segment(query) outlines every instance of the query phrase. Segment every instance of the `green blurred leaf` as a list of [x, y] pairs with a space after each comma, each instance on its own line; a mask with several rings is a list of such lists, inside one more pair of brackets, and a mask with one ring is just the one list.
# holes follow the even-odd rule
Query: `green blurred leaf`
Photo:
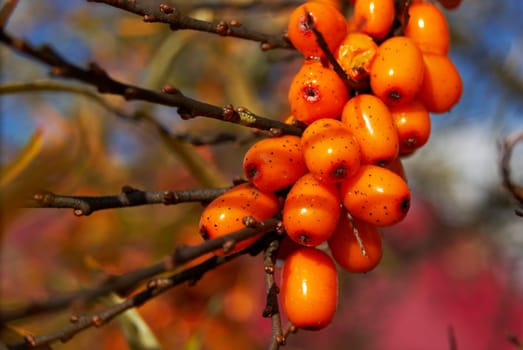
[[[115, 319], [119, 324], [122, 330], [122, 332], [129, 346], [129, 350], [161, 350], [161, 347], [156, 337], [145, 321], [141, 316], [136, 309], [131, 309], [115, 318]], [[119, 303], [123, 301], [123, 299], [114, 294], [110, 294], [105, 300], [109, 303]]]

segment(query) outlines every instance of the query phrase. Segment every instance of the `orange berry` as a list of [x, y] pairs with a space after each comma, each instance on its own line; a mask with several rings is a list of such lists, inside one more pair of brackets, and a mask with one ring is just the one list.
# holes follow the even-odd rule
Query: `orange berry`
[[[274, 216], [280, 210], [280, 204], [276, 195], [270, 192], [264, 192], [259, 190], [250, 183], [244, 183], [233, 188], [222, 195], [216, 198], [205, 207], [200, 218], [199, 227], [200, 233], [205, 240], [216, 238], [241, 229], [245, 227], [243, 223], [243, 218], [249, 216], [259, 221], [265, 220]], [[232, 250], [225, 252], [222, 249], [214, 251], [216, 255], [221, 255], [233, 253], [246, 248], [257, 240], [260, 236], [256, 236], [237, 243]]]
[[394, 0], [356, 0], [354, 7], [354, 11], [353, 15], [355, 23], [361, 32], [369, 35], [379, 41], [386, 37], [390, 32], [394, 19], [395, 15]]
[[375, 57], [372, 63], [370, 73], [370, 82], [371, 88], [375, 95], [381, 99], [388, 105], [396, 105], [405, 104], [413, 100], [420, 89], [423, 80], [424, 72], [424, 66], [422, 54], [418, 47], [410, 38], [397, 36], [386, 40], [379, 46]]
[[429, 113], [423, 104], [417, 100], [414, 101], [406, 105], [391, 107], [390, 111], [392, 115], [399, 139], [399, 155], [402, 156], [410, 155], [416, 150], [425, 145], [429, 138], [431, 130], [431, 122]]
[[380, 99], [375, 96], [367, 94], [361, 94], [350, 99], [345, 106], [342, 113], [342, 121], [354, 136], [360, 145], [361, 163], [382, 165], [385, 164], [398, 156], [399, 146], [398, 135], [394, 125], [393, 120], [388, 108]]
[[[341, 267], [347, 271], [357, 273], [364, 273], [372, 270], [380, 263], [383, 253], [381, 233], [375, 225], [353, 218], [351, 221], [346, 212], [341, 215], [339, 223], [336, 229], [327, 242], [334, 259]], [[356, 235], [358, 235], [362, 245], [361, 247]]]
[[283, 210], [283, 224], [286, 232], [291, 239], [300, 244], [307, 246], [316, 246], [327, 240], [334, 230], [338, 222], [341, 204], [338, 190], [336, 184], [320, 182], [310, 172], [300, 178], [291, 188], [285, 200]]
[[451, 60], [446, 56], [430, 54], [424, 54], [423, 57], [425, 64], [425, 75], [420, 89], [418, 98], [425, 106], [430, 113], [443, 113], [448, 111], [458, 102], [461, 97], [463, 87], [461, 77], [458, 71]]
[[450, 10], [453, 9], [457, 8], [461, 3], [461, 0], [439, 0], [440, 4], [445, 8]]
[[313, 175], [321, 181], [338, 182], [353, 175], [360, 166], [360, 149], [356, 140], [346, 125], [340, 121], [331, 119], [322, 119], [314, 122], [307, 127], [304, 131], [301, 138], [303, 152], [306, 166]]
[[310, 330], [319, 330], [329, 325], [333, 318], [337, 307], [338, 293], [338, 279], [336, 267], [331, 257], [319, 249], [303, 247], [297, 250], [288, 256], [283, 265], [282, 271], [280, 296], [285, 314], [290, 322], [298, 328]]
[[373, 165], [362, 165], [357, 173], [352, 177], [342, 182], [340, 191], [343, 204], [350, 213], [354, 217], [378, 226], [389, 226], [400, 222], [405, 216], [410, 206], [410, 191], [406, 183], [399, 175], [388, 169]]
[[420, 49], [422, 53], [429, 53], [445, 55], [449, 52], [450, 39], [449, 30], [446, 18], [440, 9], [432, 3], [416, 3], [409, 6], [409, 19], [405, 29], [405, 36], [411, 38]]
[[324, 2], [312, 1], [308, 1], [294, 9], [289, 18], [287, 35], [294, 47], [306, 57], [314, 56], [323, 58], [324, 54], [316, 41], [316, 36], [308, 22], [307, 13], [309, 14], [315, 27], [322, 35], [325, 40], [330, 51], [333, 52], [346, 35], [347, 31], [347, 26], [345, 18], [341, 12], [335, 7]]
[[244, 157], [243, 164], [244, 172], [248, 180], [261, 190], [266, 191], [274, 191], [282, 189], [291, 185], [298, 179], [307, 172], [307, 170], [303, 156], [300, 137], [291, 135], [284, 135], [282, 136], [269, 138], [258, 141], [249, 148]]
[[407, 183], [407, 179], [405, 170], [402, 162], [400, 158], [395, 158], [384, 167], [392, 171], [398, 175]]
[[342, 109], [349, 96], [347, 88], [341, 78], [331, 69], [322, 65], [322, 63], [316, 60], [306, 60], [291, 82], [288, 97], [292, 115], [298, 120], [306, 124], [309, 124], [316, 120], [323, 118], [339, 118]]
[[362, 33], [349, 33], [342, 42], [338, 48], [337, 55], [337, 60], [340, 65], [352, 80], [359, 81], [369, 78], [370, 67], [376, 53], [378, 46], [370, 36]]

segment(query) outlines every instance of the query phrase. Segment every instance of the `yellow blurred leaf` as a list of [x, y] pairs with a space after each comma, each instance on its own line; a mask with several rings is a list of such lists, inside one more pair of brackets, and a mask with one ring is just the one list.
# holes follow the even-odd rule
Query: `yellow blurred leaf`
[[40, 152], [42, 148], [43, 142], [43, 132], [41, 129], [37, 129], [33, 134], [30, 139], [21, 152], [17, 158], [11, 163], [1, 170], [2, 174], [0, 181], [0, 188], [2, 188], [9, 184], [12, 180], [16, 178], [35, 158]]

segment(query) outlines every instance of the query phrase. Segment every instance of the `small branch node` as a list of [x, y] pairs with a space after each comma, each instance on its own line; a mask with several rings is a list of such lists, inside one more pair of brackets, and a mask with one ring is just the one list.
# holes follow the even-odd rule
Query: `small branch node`
[[255, 218], [251, 216], [247, 216], [242, 218], [242, 223], [247, 227], [254, 228], [258, 228], [263, 225], [255, 219]]
[[179, 93], [179, 89], [169, 84], [163, 85], [162, 92], [169, 94], [175, 94]]
[[230, 20], [229, 23], [230, 26], [235, 27], [240, 27], [242, 25], [241, 22], [240, 22], [237, 20]]
[[179, 202], [179, 195], [178, 195], [172, 191], [165, 191], [163, 194], [163, 204], [166, 205], [171, 205], [175, 204]]
[[218, 22], [218, 23], [216, 26], [216, 33], [223, 36], [227, 36], [230, 35], [231, 31], [228, 23], [222, 20], [223, 21]]
[[165, 14], [172, 14], [174, 12], [174, 8], [166, 4], [160, 4], [160, 11]]
[[105, 322], [104, 321], [99, 315], [94, 315], [93, 317], [92, 315], [91, 321], [95, 327], [99, 327], [103, 326]]
[[131, 100], [137, 98], [138, 94], [137, 88], [129, 87], [125, 89], [124, 94], [124, 98], [127, 100]]
[[222, 246], [222, 250], [226, 253], [230, 252], [234, 247], [236, 243], [235, 240], [227, 240]]
[[277, 137], [282, 135], [283, 133], [283, 131], [281, 129], [277, 128], [271, 128], [270, 127], [269, 132], [272, 137]]
[[78, 217], [82, 216], [86, 216], [87, 215], [86, 212], [85, 212], [81, 209], [74, 209], [73, 214]]
[[75, 323], [79, 321], [79, 316], [77, 315], [71, 315], [70, 318], [70, 322], [74, 324]]
[[233, 121], [237, 119], [238, 117], [238, 115], [234, 108], [232, 104], [229, 104], [224, 107], [223, 108], [223, 116], [225, 121]]

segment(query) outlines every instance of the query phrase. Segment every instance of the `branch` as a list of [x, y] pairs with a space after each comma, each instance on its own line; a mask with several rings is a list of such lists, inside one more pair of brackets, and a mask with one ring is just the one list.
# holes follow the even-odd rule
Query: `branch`
[[75, 216], [87, 216], [98, 210], [110, 209], [155, 204], [159, 204], [170, 205], [191, 202], [208, 202], [227, 191], [231, 187], [211, 189], [199, 189], [174, 191], [170, 190], [151, 192], [142, 191], [128, 186], [124, 186], [121, 193], [117, 195], [107, 196], [67, 196], [59, 195], [49, 192], [43, 192], [34, 194], [32, 199], [27, 201], [26, 207], [33, 208], [69, 208], [74, 209]]
[[520, 208], [516, 209], [515, 211], [518, 216], [523, 216], [523, 187], [518, 185], [514, 183], [512, 179], [511, 168], [510, 163], [513, 149], [518, 143], [523, 141], [523, 130], [520, 130], [506, 137], [503, 141], [501, 145], [501, 151], [500, 168], [502, 176], [502, 185], [510, 192], [512, 196], [519, 204]]
[[139, 6], [138, 2], [134, 0], [86, 0], [89, 2], [103, 3], [129, 12], [143, 17], [144, 22], [157, 22], [169, 24], [171, 30], [175, 30], [188, 29], [210, 33], [217, 34], [221, 36], [229, 36], [253, 41], [260, 42], [262, 50], [268, 50], [277, 48], [290, 49], [294, 49], [293, 45], [282, 35], [271, 35], [254, 31], [244, 27], [238, 20], [224, 21], [225, 20], [209, 22], [193, 18], [182, 13], [175, 8], [163, 3], [155, 8], [151, 7], [149, 8]]
[[100, 93], [114, 94], [119, 95], [128, 100], [139, 100], [178, 108], [178, 113], [182, 119], [189, 119], [202, 116], [259, 129], [272, 131], [274, 133], [301, 135], [302, 131], [300, 128], [277, 121], [259, 116], [242, 107], [235, 108], [231, 105], [221, 107], [212, 105], [186, 97], [177, 89], [171, 86], [165, 86], [161, 93], [118, 81], [111, 78], [105, 70], [95, 63], [91, 63], [85, 69], [68, 61], [57, 53], [52, 47], [45, 45], [38, 48], [23, 39], [15, 38], [0, 29], [0, 41], [17, 52], [26, 55], [51, 67], [51, 76], [72, 79], [95, 86]]
[[[223, 236], [210, 240], [205, 241], [200, 244], [192, 246], [180, 245], [168, 256], [160, 261], [147, 267], [118, 276], [108, 276], [106, 280], [97, 287], [81, 290], [52, 297], [46, 300], [33, 302], [23, 307], [8, 311], [0, 311], [0, 323], [3, 323], [41, 314], [61, 310], [69, 307], [73, 304], [85, 304], [112, 292], [122, 295], [126, 295], [145, 280], [166, 272], [171, 271], [176, 267], [219, 249], [229, 249], [239, 242], [258, 235], [280, 230], [281, 221], [274, 219], [258, 222], [252, 227], [247, 227]], [[242, 254], [253, 252], [248, 248], [242, 252]]]
[[262, 317], [271, 318], [272, 326], [272, 336], [270, 348], [272, 350], [277, 350], [280, 346], [285, 344], [285, 339], [283, 335], [281, 320], [278, 303], [278, 297], [279, 289], [275, 281], [274, 275], [275, 269], [276, 254], [280, 246], [280, 240], [276, 239], [271, 242], [265, 250], [263, 255], [264, 259], [265, 283], [267, 296], [265, 309], [263, 310]]
[[25, 342], [12, 345], [7, 348], [11, 350], [18, 350], [29, 349], [44, 345], [48, 345], [57, 341], [65, 342], [71, 339], [77, 334], [91, 327], [101, 327], [117, 316], [129, 309], [143, 305], [146, 302], [174, 287], [188, 281], [192, 285], [202, 278], [205, 273], [236, 258], [246, 252], [244, 251], [227, 256], [214, 256], [197, 265], [165, 278], [160, 278], [150, 281], [144, 290], [124, 300], [123, 302], [114, 304], [102, 310], [78, 316], [71, 317], [71, 324], [57, 331], [45, 335], [37, 336], [25, 336]]

